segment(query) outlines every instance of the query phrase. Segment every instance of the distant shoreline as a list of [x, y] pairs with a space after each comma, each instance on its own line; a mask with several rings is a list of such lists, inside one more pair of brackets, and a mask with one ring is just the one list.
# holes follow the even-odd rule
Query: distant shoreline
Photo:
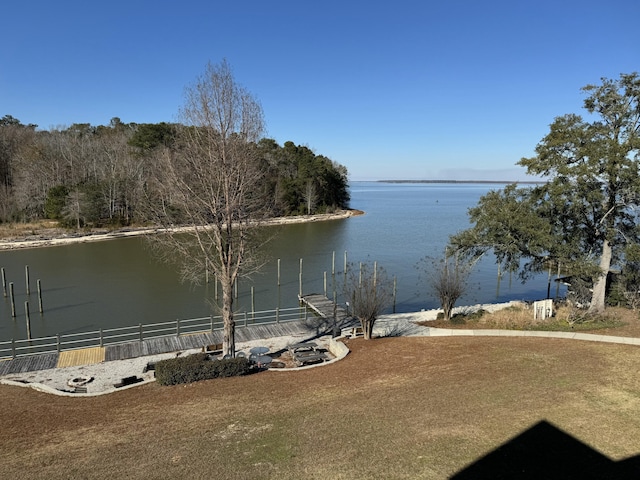
[[376, 180], [377, 183], [393, 183], [404, 184], [408, 183], [421, 184], [514, 184], [512, 183], [521, 184], [542, 184], [547, 182], [533, 180], [521, 181], [511, 180], [513, 181], [503, 180]]
[[[53, 232], [49, 231], [44, 234], [40, 234], [0, 240], [0, 251], [47, 247], [108, 240], [161, 233], [166, 230], [161, 227], [141, 227], [137, 228], [126, 228], [110, 231], [88, 232], [70, 232], [63, 229], [57, 229]], [[272, 226], [342, 219], [364, 214], [364, 211], [348, 209], [328, 214], [306, 215], [273, 218], [265, 221], [262, 226]], [[190, 227], [176, 227], [171, 231], [187, 231]]]

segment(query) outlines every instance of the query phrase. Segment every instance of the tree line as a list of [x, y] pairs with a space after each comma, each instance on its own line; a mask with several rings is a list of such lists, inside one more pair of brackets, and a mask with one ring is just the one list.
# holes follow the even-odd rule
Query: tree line
[[[185, 130], [201, 128], [177, 123], [140, 124], [123, 122], [118, 118], [113, 118], [108, 125], [75, 124], [64, 128], [40, 130], [33, 124], [24, 124], [10, 115], [0, 118], [0, 222], [29, 222], [52, 218], [69, 228], [114, 227], [148, 223], [151, 219], [144, 207], [144, 199], [159, 197], [154, 179], [167, 158], [174, 158], [185, 149]], [[329, 212], [349, 207], [349, 197], [346, 168], [322, 155], [315, 154], [310, 148], [288, 141], [282, 146], [272, 139], [263, 138], [250, 143], [255, 161], [260, 163], [260, 191], [253, 193], [263, 196], [270, 207], [269, 216], [283, 216]], [[173, 219], [178, 225], [185, 220], [178, 211], [172, 211]]]

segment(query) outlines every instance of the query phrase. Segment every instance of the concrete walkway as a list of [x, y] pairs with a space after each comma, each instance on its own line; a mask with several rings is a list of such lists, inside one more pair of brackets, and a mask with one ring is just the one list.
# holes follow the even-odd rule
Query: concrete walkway
[[454, 329], [438, 328], [416, 325], [415, 321], [424, 321], [419, 313], [398, 314], [382, 316], [376, 322], [373, 334], [379, 336], [430, 336], [434, 337], [451, 336], [486, 336], [509, 337], [535, 337], [568, 339], [632, 345], [640, 345], [640, 338], [571, 332], [539, 331], [513, 330], [487, 329]]

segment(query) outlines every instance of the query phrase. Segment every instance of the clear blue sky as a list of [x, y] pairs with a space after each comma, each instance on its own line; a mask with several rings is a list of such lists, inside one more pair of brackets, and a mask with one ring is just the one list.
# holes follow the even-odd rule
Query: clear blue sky
[[5, 2], [0, 9], [0, 116], [8, 114], [44, 129], [80, 123], [105, 125], [115, 116], [124, 122], [151, 123], [176, 121], [185, 87], [204, 71], [206, 63], [228, 59], [237, 81], [251, 91], [263, 105], [269, 136], [282, 144], [289, 139], [347, 166], [351, 180], [386, 179], [524, 179], [524, 171], [514, 165], [522, 156], [530, 156], [556, 115], [583, 112], [581, 86], [640, 70], [639, 4], [638, 0], [544, 0], [338, 1], [306, 2], [302, 1], [114, 0], [109, 2], [32, 0]]

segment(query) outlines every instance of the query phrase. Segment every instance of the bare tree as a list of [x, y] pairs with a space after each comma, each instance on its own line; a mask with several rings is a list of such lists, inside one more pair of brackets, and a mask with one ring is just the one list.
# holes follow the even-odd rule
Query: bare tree
[[310, 179], [308, 179], [303, 193], [303, 198], [306, 205], [307, 215], [311, 215], [315, 209], [317, 205], [319, 197], [315, 183]]
[[[257, 225], [267, 212], [267, 203], [262, 192], [262, 175], [256, 143], [263, 132], [263, 111], [258, 101], [235, 81], [229, 65], [224, 61], [217, 65], [208, 64], [204, 72], [185, 92], [185, 104], [180, 113], [184, 124], [179, 133], [177, 149], [165, 150], [158, 160], [162, 164], [156, 170], [155, 184], [149, 190], [153, 192], [151, 205], [155, 220], [166, 227], [166, 235], [154, 236], [165, 255], [173, 258], [179, 262], [183, 279], [197, 283], [207, 269], [214, 272], [222, 291], [222, 302], [219, 306], [212, 301], [212, 306], [220, 309], [224, 324], [223, 348], [224, 354], [235, 355], [235, 331], [233, 285], [240, 276], [249, 274], [259, 267], [257, 252], [259, 241]], [[179, 232], [172, 228], [178, 222], [191, 228]]]
[[350, 302], [349, 306], [352, 314], [360, 321], [365, 339], [371, 339], [375, 321], [392, 302], [392, 283], [389, 279], [385, 270], [374, 262], [372, 266], [366, 263], [360, 263], [356, 268], [353, 264], [349, 264], [345, 279], [344, 292], [345, 296]]
[[426, 271], [428, 280], [428, 286], [433, 293], [437, 296], [443, 310], [444, 320], [448, 321], [451, 319], [452, 311], [458, 299], [466, 293], [468, 286], [468, 279], [471, 272], [471, 264], [464, 262], [456, 255], [452, 256], [446, 256], [440, 260], [425, 258], [427, 265]]

